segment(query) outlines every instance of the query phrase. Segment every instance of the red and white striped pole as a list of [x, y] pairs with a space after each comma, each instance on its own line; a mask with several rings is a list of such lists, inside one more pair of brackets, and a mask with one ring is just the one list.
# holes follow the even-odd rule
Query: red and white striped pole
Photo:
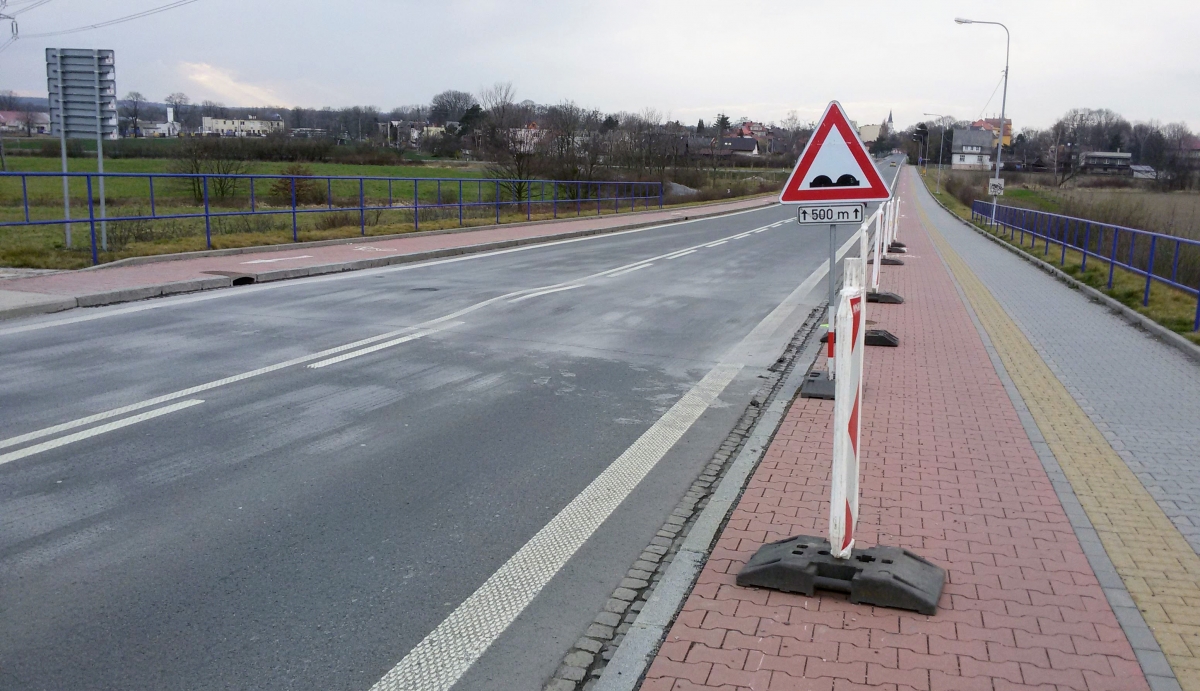
[[[844, 336], [836, 342], [836, 382], [829, 538], [832, 556], [842, 559], [849, 559], [854, 543], [854, 534], [858, 513], [861, 417], [860, 412], [862, 393], [863, 354], [865, 347], [865, 298], [862, 284], [847, 284], [840, 293], [836, 332]], [[859, 278], [864, 277], [865, 271], [860, 271]]]

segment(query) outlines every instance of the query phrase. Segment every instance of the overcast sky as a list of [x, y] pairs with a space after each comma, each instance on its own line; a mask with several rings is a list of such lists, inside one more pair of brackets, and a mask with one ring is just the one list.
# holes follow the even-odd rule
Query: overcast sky
[[[793, 109], [804, 119], [816, 119], [830, 99], [838, 99], [860, 124], [880, 122], [892, 110], [897, 126], [906, 127], [931, 112], [967, 119], [999, 114], [1006, 39], [1000, 26], [955, 25], [954, 16], [1005, 22], [1013, 34], [1008, 110], [1016, 128], [1046, 126], [1071, 107], [1107, 107], [1132, 120], [1183, 121], [1200, 131], [1200, 1], [1194, 0], [896, 0], [737, 2], [617, 0], [598, 2], [490, 0], [423, 2], [394, 0], [198, 0], [190, 5], [108, 28], [50, 38], [24, 38], [0, 54], [0, 89], [45, 96], [45, 47], [115, 48], [120, 93], [136, 90], [157, 101], [174, 91], [231, 105], [377, 106], [383, 109], [427, 101], [447, 87], [474, 92], [497, 81], [512, 81], [520, 98], [549, 103], [567, 100], [608, 111], [653, 109], [689, 124], [720, 112], [764, 121], [781, 120]], [[22, 34], [47, 32], [100, 22], [165, 4], [167, 0], [54, 0], [18, 15]], [[9, 0], [10, 12], [35, 0]]]

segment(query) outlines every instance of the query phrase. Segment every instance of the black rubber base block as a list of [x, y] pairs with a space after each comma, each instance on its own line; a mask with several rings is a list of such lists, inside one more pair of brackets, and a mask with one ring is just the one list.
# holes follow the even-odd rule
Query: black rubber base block
[[[902, 260], [890, 257], [883, 257], [880, 263], [881, 266], [896, 265], [904, 265], [904, 262]], [[874, 258], [867, 259], [867, 264], [874, 264]]]
[[902, 548], [877, 546], [862, 550], [854, 549], [849, 559], [836, 559], [830, 553], [830, 545], [827, 539], [809, 536], [795, 536], [761, 547], [736, 577], [736, 585], [759, 587], [813, 596], [817, 589], [848, 593], [852, 603], [911, 610], [928, 615], [935, 614], [945, 580], [945, 570]]
[[828, 378], [825, 370], [811, 370], [807, 375], [801, 385], [800, 390], [800, 396], [803, 398], [812, 398], [828, 400], [833, 400], [835, 397], [835, 382]]
[[907, 249], [905, 244], [900, 243], [893, 243], [887, 248], [889, 253], [895, 252], [896, 253], [906, 253]]
[[905, 300], [897, 294], [890, 292], [881, 292], [869, 291], [867, 294], [867, 301], [870, 303], [893, 304], [902, 304]]
[[[873, 346], [896, 347], [899, 345], [898, 337], [883, 329], [868, 329], [864, 336], [864, 342], [866, 346]], [[820, 339], [820, 343], [827, 343], [828, 338], [828, 334], [824, 334]]]
[[886, 330], [880, 329], [868, 329], [865, 334], [864, 339], [865, 346], [898, 347], [899, 343], [898, 337]]

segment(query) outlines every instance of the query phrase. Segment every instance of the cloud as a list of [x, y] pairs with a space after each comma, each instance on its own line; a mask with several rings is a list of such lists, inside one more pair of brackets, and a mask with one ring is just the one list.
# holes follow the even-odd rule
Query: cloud
[[186, 78], [203, 89], [215, 99], [241, 106], [260, 105], [286, 106], [290, 104], [268, 87], [253, 84], [237, 80], [229, 71], [206, 63], [194, 63], [182, 62], [179, 67]]

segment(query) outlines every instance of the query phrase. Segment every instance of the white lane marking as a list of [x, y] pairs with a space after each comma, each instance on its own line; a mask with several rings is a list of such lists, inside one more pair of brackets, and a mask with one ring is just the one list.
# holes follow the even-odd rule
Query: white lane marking
[[583, 284], [574, 284], [564, 286], [549, 288], [534, 292], [509, 300], [509, 303], [516, 303], [536, 297], [553, 293], [584, 287]]
[[697, 252], [698, 250], [693, 249], [682, 252], [677, 253], [672, 255], [668, 255], [665, 259], [674, 259], [689, 255]]
[[[722, 357], [722, 361], [568, 505], [372, 687], [370, 691], [449, 690], [507, 628], [664, 455], [674, 445], [741, 370], [749, 352], [777, 330], [830, 270], [827, 259], [735, 346]], [[856, 243], [858, 231], [837, 250], [839, 260]]]
[[269, 259], [263, 259], [241, 262], [241, 264], [262, 264], [302, 259], [307, 258], [312, 258], [312, 255], [300, 255], [298, 256], [284, 257]]
[[703, 247], [708, 248], [716, 247], [721, 245], [726, 244], [727, 240], [723, 240], [718, 241], [714, 242], [703, 245]]
[[464, 322], [450, 322], [437, 328], [424, 330], [358, 350], [336, 356], [331, 358], [306, 365], [311, 369], [318, 369], [398, 345], [416, 340], [430, 334], [457, 326]]
[[117, 408], [0, 441], [0, 448], [5, 448], [48, 436], [110, 418], [170, 401], [300, 364], [364, 346], [414, 330], [410, 327], [396, 330], [351, 343], [224, 378], [216, 380]]
[[[0, 449], [5, 448], [173, 400], [289, 367], [321, 359], [414, 331], [451, 321], [494, 303], [540, 290], [547, 290], [604, 276], [625, 273], [627, 269], [645, 268], [651, 262], [668, 256], [666, 254], [590, 275], [567, 283], [514, 291], [470, 305], [453, 313], [415, 325], [297, 358], [142, 401], [0, 441]], [[104, 314], [75, 317], [48, 323], [28, 325], [0, 331], [0, 335], [38, 329], [50, 326], [86, 321], [107, 316], [136, 312], [160, 306], [151, 305], [117, 309]], [[424, 263], [423, 266], [453, 262], [480, 256], [504, 253], [546, 245], [536, 245]], [[396, 271], [413, 267], [403, 266], [388, 269], [356, 272], [360, 275], [370, 275], [384, 271]], [[188, 301], [215, 299], [222, 294], [189, 297]], [[563, 244], [597, 237], [596, 235], [545, 244]], [[668, 254], [676, 254], [682, 251], [693, 251], [709, 245], [698, 245]], [[330, 280], [346, 278], [347, 273], [326, 278]], [[643, 230], [635, 229], [611, 234], [616, 235]], [[714, 244], [724, 244], [724, 239]], [[266, 289], [277, 284], [267, 284]]]
[[203, 400], [194, 399], [177, 403], [112, 422], [15, 451], [0, 455], [0, 465], [108, 432], [167, 414], [203, 403]]
[[402, 265], [355, 271], [217, 290], [199, 294], [165, 298], [127, 307], [102, 308], [96, 313], [67, 317], [0, 329], [0, 336], [4, 336], [90, 321], [167, 307], [184, 305], [242, 295], [248, 291], [259, 292], [333, 281], [339, 281], [412, 270], [514, 253], [558, 246], [566, 244], [612, 238], [625, 235], [731, 217], [775, 208], [775, 205], [733, 212], [717, 217], [699, 218], [613, 232], [598, 234], [490, 251], [467, 254], [444, 259], [420, 261]]
[[582, 545], [635, 488], [695, 422], [742, 369], [739, 365], [718, 364], [481, 586], [372, 687], [372, 691], [444, 691], [450, 689], [524, 609]]
[[637, 265], [617, 272], [608, 274], [609, 277], [615, 277], [620, 276], [642, 269], [647, 268], [654, 265], [651, 263], [645, 263], [643, 264]]

